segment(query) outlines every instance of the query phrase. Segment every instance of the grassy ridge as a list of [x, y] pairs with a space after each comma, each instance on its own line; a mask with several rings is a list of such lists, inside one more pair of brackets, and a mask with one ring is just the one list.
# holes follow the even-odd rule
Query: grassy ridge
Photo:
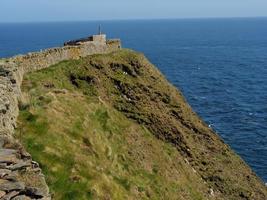
[[[20, 107], [19, 126], [17, 130], [17, 138], [21, 140], [36, 161], [40, 163], [55, 199], [175, 199], [239, 199], [250, 198], [259, 199], [266, 195], [266, 191], [257, 178], [250, 170], [192, 111], [178, 91], [168, 84], [162, 75], [140, 54], [126, 50], [106, 55], [96, 55], [78, 60], [65, 61], [49, 68], [29, 74], [25, 77], [22, 88], [23, 94]], [[250, 182], [246, 181], [244, 175], [249, 176]]]
[[[179, 155], [173, 146], [155, 139], [151, 133], [144, 127], [136, 124], [128, 119], [122, 114], [109, 105], [104, 103], [97, 95], [97, 89], [87, 85], [87, 81], [79, 80], [75, 84], [70, 77], [84, 73], [80, 61], [67, 61], [48, 69], [27, 75], [23, 83], [24, 101], [21, 106], [19, 121], [20, 126], [17, 131], [17, 136], [21, 138], [27, 149], [41, 165], [47, 178], [48, 183], [55, 199], [93, 199], [97, 198], [104, 199], [127, 199], [131, 198], [138, 199], [160, 199], [160, 195], [171, 200], [180, 190], [181, 196], [202, 199], [199, 191], [191, 191], [192, 186], [186, 185], [189, 174], [181, 174], [170, 169], [166, 170], [168, 164]], [[170, 180], [173, 173], [177, 175], [177, 180]], [[178, 163], [179, 168], [184, 166]]]

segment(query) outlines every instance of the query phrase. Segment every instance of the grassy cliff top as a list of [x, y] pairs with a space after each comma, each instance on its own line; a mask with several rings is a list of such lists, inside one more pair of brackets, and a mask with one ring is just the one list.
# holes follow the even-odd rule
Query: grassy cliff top
[[267, 199], [267, 190], [263, 183], [241, 159], [194, 113], [179, 91], [167, 82], [160, 72], [141, 54], [128, 50], [122, 50], [111, 54], [90, 56], [77, 60], [65, 61], [46, 69], [26, 75], [22, 87], [23, 93], [20, 106], [20, 114], [18, 122], [17, 138], [22, 141], [26, 148], [41, 165], [52, 193], [55, 199], [161, 199], [195, 200], [200, 199], [225, 199], [229, 200], [248, 199]]

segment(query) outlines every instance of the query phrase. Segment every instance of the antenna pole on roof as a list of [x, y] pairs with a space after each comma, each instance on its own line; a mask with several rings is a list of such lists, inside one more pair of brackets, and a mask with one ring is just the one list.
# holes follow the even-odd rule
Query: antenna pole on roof
[[101, 25], [99, 25], [99, 27], [98, 34], [101, 35], [102, 34], [101, 29]]

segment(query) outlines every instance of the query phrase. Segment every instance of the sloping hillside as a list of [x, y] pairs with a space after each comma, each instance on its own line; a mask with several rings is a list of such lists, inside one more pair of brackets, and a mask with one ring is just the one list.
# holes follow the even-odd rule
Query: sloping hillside
[[76, 60], [65, 61], [46, 69], [26, 75], [22, 86], [23, 96], [20, 105], [20, 114], [18, 122], [17, 137], [32, 155], [34, 159], [40, 163], [54, 199], [112, 199], [116, 200], [123, 199], [186, 199], [221, 199], [230, 200], [249, 199], [262, 200], [267, 199], [267, 190], [261, 181], [241, 159], [194, 113], [179, 91], [169, 84], [156, 68], [141, 54], [128, 50], [122, 50], [111, 54], [90, 56]]

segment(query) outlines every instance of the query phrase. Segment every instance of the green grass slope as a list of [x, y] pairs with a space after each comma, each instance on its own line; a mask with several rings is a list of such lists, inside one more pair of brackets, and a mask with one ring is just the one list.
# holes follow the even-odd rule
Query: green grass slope
[[20, 106], [20, 113], [16, 135], [36, 161], [40, 163], [45, 175], [54, 199], [112, 199], [116, 200], [125, 199], [145, 199], [188, 200], [225, 199], [229, 200], [248, 199], [267, 199], [267, 190], [261, 181], [241, 159], [195, 114], [186, 102], [180, 92], [170, 85], [155, 67], [141, 54], [128, 50], [122, 50], [108, 55], [96, 55], [76, 60], [65, 61], [46, 69], [26, 75], [22, 86], [23, 94]]

